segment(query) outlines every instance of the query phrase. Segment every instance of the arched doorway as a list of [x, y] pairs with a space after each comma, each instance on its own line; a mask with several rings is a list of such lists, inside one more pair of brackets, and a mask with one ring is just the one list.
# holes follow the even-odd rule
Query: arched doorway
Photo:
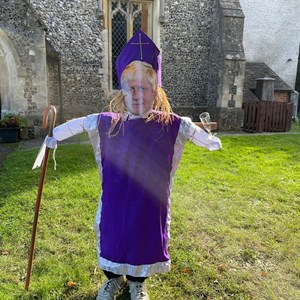
[[20, 66], [19, 59], [18, 55], [13, 45], [3, 30], [0, 30], [0, 83], [1, 105], [1, 114], [11, 111], [20, 112], [26, 110], [26, 104], [24, 101], [20, 101], [22, 98], [22, 92], [24, 84], [22, 81], [21, 77], [18, 76], [18, 70], [20, 70]]

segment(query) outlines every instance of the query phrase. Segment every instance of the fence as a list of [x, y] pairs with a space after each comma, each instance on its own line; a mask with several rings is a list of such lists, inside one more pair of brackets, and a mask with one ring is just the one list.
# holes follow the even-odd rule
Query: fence
[[243, 130], [247, 132], [283, 132], [287, 131], [291, 129], [292, 117], [292, 110], [293, 104], [284, 102], [272, 101], [250, 101], [243, 104], [244, 112], [244, 119]]

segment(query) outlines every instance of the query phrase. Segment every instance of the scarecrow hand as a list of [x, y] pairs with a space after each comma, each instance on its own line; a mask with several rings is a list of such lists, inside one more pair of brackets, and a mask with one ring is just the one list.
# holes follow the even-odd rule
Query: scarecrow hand
[[46, 144], [47, 147], [52, 149], [56, 149], [57, 147], [57, 140], [53, 137], [49, 137], [47, 136], [45, 140]]

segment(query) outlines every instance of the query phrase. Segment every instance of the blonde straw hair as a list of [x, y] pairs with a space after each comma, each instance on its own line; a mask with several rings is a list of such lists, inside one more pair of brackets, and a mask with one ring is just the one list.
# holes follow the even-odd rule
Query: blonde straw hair
[[[165, 125], [172, 123], [173, 118], [171, 106], [163, 89], [157, 85], [157, 75], [155, 71], [150, 64], [144, 62], [138, 61], [134, 61], [127, 65], [122, 74], [121, 81], [122, 87], [127, 82], [136, 78], [142, 74], [143, 78], [149, 81], [153, 91], [156, 91], [156, 96], [153, 103], [152, 109], [159, 112], [159, 113], [150, 114], [146, 120], [146, 122], [153, 120], [163, 123]], [[124, 123], [125, 115], [128, 111], [125, 105], [125, 97], [121, 89], [109, 103], [109, 111], [117, 114], [116, 118], [112, 118], [112, 124], [110, 128], [109, 132], [110, 136], [118, 123], [121, 119]]]

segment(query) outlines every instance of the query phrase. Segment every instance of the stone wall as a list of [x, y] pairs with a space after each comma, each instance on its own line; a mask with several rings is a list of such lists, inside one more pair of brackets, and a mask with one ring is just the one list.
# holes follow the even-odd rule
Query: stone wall
[[61, 101], [62, 103], [61, 90], [61, 84], [60, 63], [60, 58], [49, 43], [46, 44], [47, 54], [46, 60], [47, 64], [47, 68], [48, 88], [48, 101], [50, 105], [54, 105], [57, 108], [59, 108], [59, 115], [61, 119], [62, 117], [62, 108]]
[[[26, 96], [18, 102], [26, 103], [26, 109], [37, 115], [42, 115], [41, 109], [50, 104], [54, 104], [59, 110], [58, 120], [61, 122], [68, 119], [100, 111], [107, 105], [103, 90], [103, 78], [109, 75], [104, 73], [105, 67], [103, 32], [107, 34], [107, 29], [103, 30], [102, 21], [96, 18], [96, 0], [84, 0], [57, 1], [49, 0], [19, 0], [11, 1], [3, 0], [0, 7], [3, 18], [0, 25], [14, 44], [21, 61], [23, 75], [19, 76], [24, 81], [22, 93]], [[215, 119], [220, 115], [224, 116], [225, 112], [219, 110], [230, 107], [236, 113], [241, 106], [240, 96], [242, 87], [243, 63], [241, 40], [242, 34], [242, 19], [238, 0], [164, 0], [164, 22], [158, 23], [163, 62], [163, 84], [175, 112], [183, 115], [190, 116], [197, 122], [200, 111], [209, 110], [214, 114]], [[34, 125], [40, 125], [40, 120], [33, 119]], [[38, 59], [40, 63], [40, 71], [37, 66]]]
[[[166, 17], [166, 21], [161, 28], [161, 43], [163, 63], [163, 84], [174, 110], [178, 112], [184, 111], [186, 107], [207, 106], [208, 101], [217, 101], [214, 99], [207, 99], [207, 88], [209, 79], [212, 74], [210, 74], [210, 52], [212, 39], [214, 8], [214, 1], [210, 0], [202, 0], [198, 1], [188, 0], [179, 0], [175, 1], [165, 0]], [[212, 106], [217, 103], [211, 103]]]
[[2, 1], [0, 8], [0, 41], [0, 47], [1, 53], [0, 58], [2, 67], [1, 69], [2, 77], [5, 83], [1, 88], [2, 113], [9, 111], [26, 114], [28, 122], [28, 126], [33, 127], [35, 122], [34, 115], [39, 107], [45, 106], [46, 95], [47, 91], [46, 68], [45, 59], [46, 55], [45, 50], [45, 39], [44, 24], [39, 21], [31, 8], [26, 1], [16, 0], [14, 1]]
[[165, 1], [166, 19], [161, 28], [161, 42], [163, 62], [163, 83], [175, 113], [192, 117], [193, 121], [198, 121], [199, 112], [207, 110], [211, 113], [213, 119], [218, 121], [218, 128], [226, 130], [241, 130], [243, 119], [242, 101], [245, 66], [245, 61], [242, 41], [244, 16], [238, 0], [202, 0], [198, 1], [188, 0], [181, 0], [173, 1]]
[[102, 75], [98, 73], [102, 65], [102, 51], [103, 47], [101, 37], [101, 28], [99, 20], [96, 17], [96, 1], [90, 0], [55, 1], [49, 0], [42, 1], [36, 0], [31, 0], [30, 2], [47, 26], [48, 30], [47, 39], [53, 47], [60, 59], [61, 77], [61, 90], [60, 101], [51, 98], [52, 103], [63, 102], [63, 111], [65, 120], [101, 110], [106, 104], [103, 99], [103, 92], [101, 86]]
[[222, 19], [220, 15], [221, 11], [218, 1], [213, 1], [213, 9], [211, 17], [212, 18], [211, 25], [211, 40], [209, 56], [209, 74], [207, 86], [206, 99], [205, 107], [217, 107], [218, 103], [219, 95], [220, 91], [221, 72], [222, 68], [222, 59], [223, 55], [222, 50], [222, 44], [220, 36], [221, 28], [221, 24], [220, 20]]
[[234, 130], [238, 131], [242, 129], [243, 124], [244, 112], [242, 108], [243, 96], [243, 86], [245, 75], [245, 60], [243, 44], [243, 33], [244, 15], [240, 5], [239, 0], [218, 0], [218, 10], [220, 23], [219, 32], [219, 38], [221, 53], [220, 76], [220, 82], [218, 86], [218, 98], [216, 115], [216, 119], [218, 123], [218, 128], [222, 130]]
[[[32, 111], [36, 109], [37, 105], [35, 98], [41, 88], [36, 78], [40, 79], [45, 77], [44, 73], [45, 69], [41, 65], [41, 57], [44, 50], [44, 33], [43, 28], [33, 16], [33, 12], [25, 2], [20, 0], [14, 1], [4, 1], [0, 7], [0, 27], [3, 32], [2, 40], [5, 45], [4, 49], [3, 59], [6, 59], [9, 55], [16, 65], [16, 74], [12, 74], [9, 70], [11, 62], [7, 62], [7, 77], [14, 75], [18, 78], [8, 80], [15, 83], [15, 88], [20, 92], [16, 93], [10, 93], [4, 104], [4, 109], [12, 111]], [[17, 101], [22, 98], [22, 104]], [[8, 89], [13, 87], [8, 86]]]

